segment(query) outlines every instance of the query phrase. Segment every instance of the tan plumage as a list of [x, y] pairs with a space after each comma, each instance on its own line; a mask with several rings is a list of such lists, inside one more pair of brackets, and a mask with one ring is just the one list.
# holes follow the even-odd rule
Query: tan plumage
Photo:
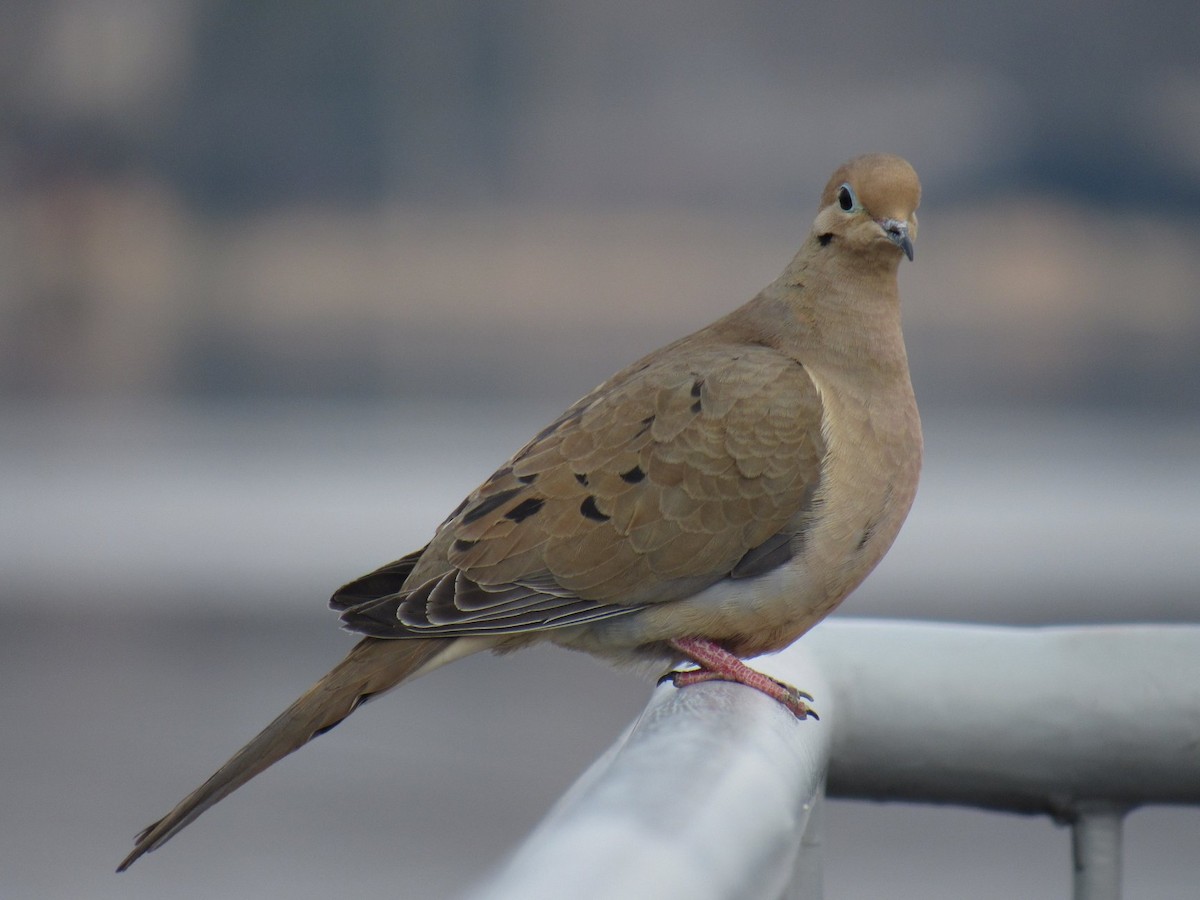
[[348, 715], [361, 700], [422, 672], [481, 649], [506, 650], [544, 639], [613, 660], [667, 666], [689, 658], [702, 670], [676, 675], [677, 685], [714, 677], [743, 682], [771, 694], [803, 717], [810, 712], [801, 693], [756, 674], [735, 659], [781, 648], [800, 636], [858, 585], [891, 545], [914, 497], [921, 458], [920, 427], [901, 333], [896, 274], [901, 256], [911, 256], [920, 186], [910, 165], [895, 156], [858, 157], [837, 170], [826, 185], [813, 229], [785, 272], [746, 306], [625, 368], [584, 397], [535, 437], [460, 505], [423, 549], [343, 587], [332, 598], [347, 627], [370, 637], [169, 815], [142, 833], [122, 870], [245, 781]]
[[387, 642], [366, 637], [336, 666], [229, 760], [203, 784], [180, 802], [169, 815], [147, 827], [137, 836], [135, 849], [123, 860], [117, 871], [123, 871], [144, 853], [156, 848], [208, 808], [280, 759], [340, 722], [365, 700], [394, 686], [412, 674], [443, 649], [440, 641]]

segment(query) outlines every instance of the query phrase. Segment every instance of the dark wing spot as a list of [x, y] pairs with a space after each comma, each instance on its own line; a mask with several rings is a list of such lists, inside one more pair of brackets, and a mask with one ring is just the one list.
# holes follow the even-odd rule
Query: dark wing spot
[[700, 400], [696, 400], [691, 407], [691, 411], [695, 414], [699, 414], [702, 410], [702, 404]]
[[469, 495], [468, 497], [463, 499], [449, 515], [445, 519], [442, 524], [450, 521], [459, 515], [467, 505], [470, 499]]
[[620, 473], [620, 477], [626, 482], [632, 484], [640, 482], [646, 477], [644, 472], [640, 466], [636, 465], [626, 472]]
[[470, 540], [456, 539], [453, 545], [455, 551], [461, 553], [465, 553], [474, 547], [479, 542]]
[[696, 398], [700, 397], [703, 385], [703, 378], [697, 378], [693, 383], [691, 390], [691, 396]]
[[518, 494], [524, 488], [512, 488], [495, 494], [482, 500], [463, 515], [462, 522], [468, 524], [479, 519], [498, 508]]
[[517, 476], [518, 480], [524, 484], [531, 484], [537, 479], [538, 475], [537, 473], [533, 473], [527, 475]]
[[537, 434], [531, 443], [536, 443], [552, 435], [566, 425], [582, 417], [587, 408], [583, 405], [569, 410]]
[[541, 509], [544, 504], [544, 499], [535, 497], [531, 497], [526, 499], [505, 513], [505, 517], [518, 523], [535, 514]]
[[634, 436], [635, 438], [640, 437], [649, 431], [655, 420], [656, 416], [652, 414], [640, 421], [642, 426]]
[[601, 512], [597, 507], [594, 496], [590, 495], [585, 498], [580, 507], [580, 512], [586, 517], [598, 521], [608, 521], [611, 517]]
[[587, 474], [583, 473], [574, 473], [574, 476], [578, 483], [583, 486], [588, 486], [588, 478]]
[[834, 235], [831, 233], [825, 233], [818, 236], [818, 239], [821, 246], [828, 246], [833, 239]]

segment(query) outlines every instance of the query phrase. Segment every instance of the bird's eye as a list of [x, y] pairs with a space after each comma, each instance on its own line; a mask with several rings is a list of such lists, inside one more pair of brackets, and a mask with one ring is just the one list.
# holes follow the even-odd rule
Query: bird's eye
[[852, 211], [857, 205], [857, 201], [851, 188], [848, 183], [844, 183], [838, 190], [837, 197], [840, 208], [844, 211]]

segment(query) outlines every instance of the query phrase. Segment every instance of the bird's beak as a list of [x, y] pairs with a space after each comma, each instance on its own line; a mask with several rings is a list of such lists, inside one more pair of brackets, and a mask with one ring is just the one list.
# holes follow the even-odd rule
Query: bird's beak
[[914, 247], [909, 232], [909, 224], [905, 221], [894, 219], [885, 219], [878, 223], [888, 238], [902, 250], [911, 262], [914, 257]]

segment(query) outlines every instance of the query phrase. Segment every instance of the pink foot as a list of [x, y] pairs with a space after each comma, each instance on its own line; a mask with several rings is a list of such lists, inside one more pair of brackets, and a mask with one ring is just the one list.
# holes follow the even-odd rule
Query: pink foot
[[778, 701], [794, 713], [800, 719], [820, 717], [806, 704], [814, 699], [806, 693], [769, 677], [749, 667], [740, 659], [714, 642], [699, 638], [682, 638], [669, 641], [669, 645], [700, 666], [697, 670], [675, 671], [667, 673], [662, 680], [670, 679], [677, 688], [713, 680], [729, 681], [742, 684], [755, 689]]

